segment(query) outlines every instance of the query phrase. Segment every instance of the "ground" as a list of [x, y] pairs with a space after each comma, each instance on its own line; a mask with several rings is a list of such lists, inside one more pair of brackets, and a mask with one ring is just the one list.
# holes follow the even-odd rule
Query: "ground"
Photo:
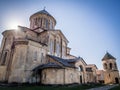
[[120, 85], [118, 86], [117, 86], [109, 90], [120, 90]]
[[95, 85], [93, 84], [91, 85], [79, 85], [75, 86], [77, 85], [73, 86], [26, 86], [12, 87], [0, 87], [0, 90], [84, 90], [95, 87], [104, 86], [99, 84]]

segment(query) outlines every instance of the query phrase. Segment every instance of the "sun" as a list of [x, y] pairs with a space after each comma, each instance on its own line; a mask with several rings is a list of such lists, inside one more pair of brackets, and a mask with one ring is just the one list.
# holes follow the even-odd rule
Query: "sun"
[[18, 23], [16, 22], [11, 22], [9, 26], [10, 29], [18, 29]]
[[18, 24], [19, 26], [18, 22], [12, 21], [14, 22], [10, 22], [8, 26], [10, 26], [7, 28], [12, 29], [18, 29]]

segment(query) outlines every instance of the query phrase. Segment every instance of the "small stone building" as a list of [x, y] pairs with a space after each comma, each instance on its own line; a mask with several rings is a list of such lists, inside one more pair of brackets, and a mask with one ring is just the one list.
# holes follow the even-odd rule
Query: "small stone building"
[[87, 75], [86, 79], [87, 81], [85, 82], [90, 83], [94, 83], [92, 82], [96, 83], [97, 81], [97, 73], [96, 72], [98, 68], [97, 67], [95, 64], [88, 64], [86, 67], [86, 77]]
[[120, 83], [120, 81], [119, 72], [117, 67], [116, 58], [111, 55], [111, 54], [107, 52], [103, 58], [102, 60], [103, 64], [104, 72], [104, 80], [105, 84], [109, 84]]
[[97, 72], [97, 83], [102, 83], [100, 84], [104, 83], [104, 71], [102, 70], [97, 70], [96, 74]]

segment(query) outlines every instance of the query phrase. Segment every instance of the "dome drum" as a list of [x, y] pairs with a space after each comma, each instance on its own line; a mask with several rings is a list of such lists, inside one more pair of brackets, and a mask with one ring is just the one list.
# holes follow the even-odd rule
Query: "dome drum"
[[40, 27], [40, 28], [45, 29], [49, 29], [47, 30], [51, 29], [55, 29], [54, 28], [56, 24], [56, 21], [53, 16], [50, 15], [47, 11], [43, 10], [34, 14], [30, 17], [30, 28], [33, 29]]

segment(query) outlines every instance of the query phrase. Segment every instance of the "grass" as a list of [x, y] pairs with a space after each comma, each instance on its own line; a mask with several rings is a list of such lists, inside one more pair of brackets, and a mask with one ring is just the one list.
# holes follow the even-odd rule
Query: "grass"
[[99, 87], [104, 85], [98, 84], [94, 84], [96, 85], [93, 84], [91, 85], [84, 85], [70, 86], [23, 86], [19, 87], [21, 86], [17, 87], [0, 87], [0, 90], [83, 90], [95, 87]]
[[115, 87], [111, 89], [108, 90], [120, 90], [120, 85]]

